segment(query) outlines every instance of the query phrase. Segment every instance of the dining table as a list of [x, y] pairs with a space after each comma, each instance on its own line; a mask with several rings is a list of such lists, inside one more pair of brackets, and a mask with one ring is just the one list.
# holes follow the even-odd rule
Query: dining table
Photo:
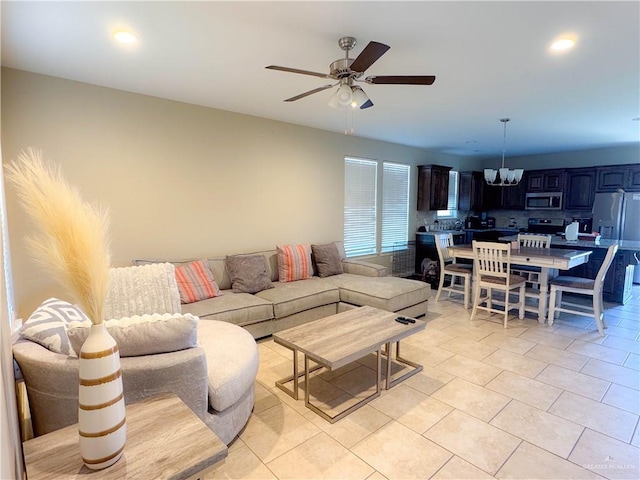
[[[558, 275], [558, 270], [569, 270], [577, 266], [588, 262], [591, 251], [561, 249], [557, 248], [538, 248], [517, 246], [511, 248], [510, 259], [511, 265], [526, 265], [540, 268], [539, 283], [538, 312], [538, 321], [543, 324], [547, 318], [548, 302], [549, 279]], [[474, 260], [474, 254], [472, 244], [461, 244], [448, 247], [449, 254], [453, 257]]]

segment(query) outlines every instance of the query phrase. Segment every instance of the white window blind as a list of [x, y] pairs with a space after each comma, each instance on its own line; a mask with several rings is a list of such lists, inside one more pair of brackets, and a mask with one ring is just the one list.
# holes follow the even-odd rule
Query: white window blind
[[392, 251], [394, 247], [400, 244], [406, 244], [408, 239], [409, 205], [409, 186], [410, 166], [385, 162], [383, 165], [383, 188], [381, 244], [381, 248], [382, 252]]
[[345, 194], [344, 217], [344, 243], [346, 256], [355, 256], [376, 253], [376, 232], [377, 200], [376, 196], [377, 184], [377, 162], [366, 160], [350, 158], [345, 158]]
[[448, 195], [447, 210], [437, 210], [437, 217], [447, 218], [456, 217], [457, 215], [458, 202], [459, 178], [459, 173], [456, 171], [450, 171], [449, 174]]

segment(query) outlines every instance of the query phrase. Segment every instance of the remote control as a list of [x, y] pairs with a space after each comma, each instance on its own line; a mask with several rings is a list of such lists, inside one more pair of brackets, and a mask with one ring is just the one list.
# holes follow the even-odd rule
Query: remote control
[[405, 321], [409, 323], [414, 323], [416, 322], [415, 319], [407, 317], [401, 316], [399, 316], [398, 319]]
[[410, 323], [407, 320], [402, 317], [399, 317], [395, 319], [396, 321], [405, 325], [407, 325]]

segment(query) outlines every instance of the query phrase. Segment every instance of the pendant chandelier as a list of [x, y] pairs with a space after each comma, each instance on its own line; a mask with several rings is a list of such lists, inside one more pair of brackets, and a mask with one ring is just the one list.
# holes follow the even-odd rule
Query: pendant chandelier
[[484, 169], [484, 178], [488, 185], [495, 186], [515, 186], [521, 181], [524, 171], [523, 169], [509, 169], [504, 166], [505, 161], [506, 143], [506, 128], [507, 124], [510, 120], [510, 118], [503, 118], [499, 120], [504, 124], [502, 159], [501, 167], [499, 170], [491, 169]]

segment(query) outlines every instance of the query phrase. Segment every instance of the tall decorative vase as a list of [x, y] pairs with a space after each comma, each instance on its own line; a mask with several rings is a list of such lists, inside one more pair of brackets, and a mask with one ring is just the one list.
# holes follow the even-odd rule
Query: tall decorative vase
[[123, 452], [126, 439], [126, 429], [125, 408], [118, 346], [103, 324], [93, 324], [79, 354], [79, 410], [78, 415], [80, 452], [84, 463], [89, 469], [97, 470], [105, 468], [117, 462]]

